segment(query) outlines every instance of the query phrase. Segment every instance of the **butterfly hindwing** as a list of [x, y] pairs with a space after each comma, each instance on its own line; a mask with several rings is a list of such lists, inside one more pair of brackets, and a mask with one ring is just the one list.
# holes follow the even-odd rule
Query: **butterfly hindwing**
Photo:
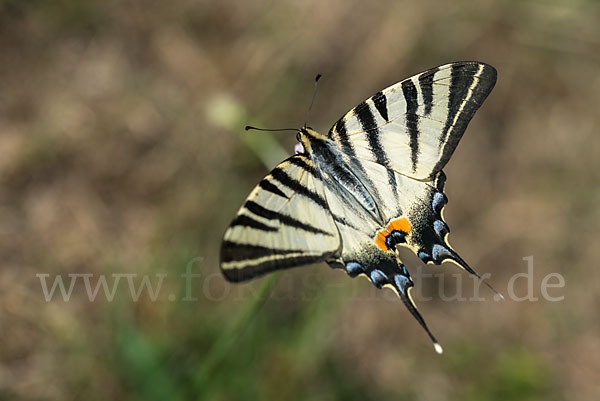
[[293, 267], [323, 261], [339, 250], [340, 244], [339, 233], [327, 206], [320, 174], [308, 157], [296, 154], [280, 164], [256, 186], [226, 231], [221, 250], [221, 268], [226, 278], [231, 281], [244, 281], [277, 269]]
[[[323, 175], [326, 197], [330, 210], [339, 229], [342, 245], [341, 251], [327, 262], [333, 267], [343, 269], [352, 277], [363, 276], [369, 280], [378, 288], [389, 287], [398, 294], [411, 313], [426, 331], [434, 343], [436, 349], [439, 353], [441, 348], [429, 330], [410, 295], [410, 290], [414, 285], [409, 273], [400, 259], [396, 249], [397, 244], [407, 246], [421, 256], [432, 254], [432, 250], [445, 245], [445, 239], [437, 237], [433, 227], [442, 223], [440, 214], [443, 202], [434, 209], [432, 199], [443, 190], [443, 181], [440, 189], [436, 186], [443, 177], [442, 173], [434, 182], [418, 181], [389, 170], [377, 163], [368, 161], [361, 161], [360, 170], [370, 178], [364, 189], [371, 198], [383, 199], [378, 205], [378, 217], [374, 217], [366, 208], [358, 206], [363, 202], [352, 201], [352, 196], [343, 185], [336, 184], [334, 176]], [[394, 179], [395, 187], [388, 185], [388, 172]], [[435, 225], [429, 223], [439, 220]], [[443, 259], [437, 259], [439, 264]]]
[[459, 62], [437, 67], [402, 81], [379, 92], [354, 108], [338, 121], [329, 132], [329, 136], [349, 157], [373, 161], [383, 165], [387, 168], [419, 180], [431, 180], [447, 163], [473, 115], [491, 91], [496, 81], [496, 72], [494, 68], [484, 63], [472, 62]]

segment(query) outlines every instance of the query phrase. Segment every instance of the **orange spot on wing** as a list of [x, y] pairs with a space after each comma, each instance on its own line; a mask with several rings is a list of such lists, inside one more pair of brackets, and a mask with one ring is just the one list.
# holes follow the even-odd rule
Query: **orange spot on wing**
[[393, 230], [404, 232], [405, 234], [409, 234], [411, 230], [411, 225], [406, 217], [401, 217], [391, 221], [386, 227], [385, 229], [378, 231], [374, 239], [375, 244], [383, 251], [389, 251], [388, 247], [386, 243], [386, 239]]
[[387, 251], [386, 239], [389, 234], [384, 230], [380, 230], [377, 234], [374, 239], [375, 244], [381, 249], [384, 251]]
[[387, 226], [386, 228], [388, 232], [391, 232], [395, 230], [400, 231], [401, 231], [407, 234], [411, 232], [411, 227], [410, 223], [406, 217], [401, 217], [391, 221]]

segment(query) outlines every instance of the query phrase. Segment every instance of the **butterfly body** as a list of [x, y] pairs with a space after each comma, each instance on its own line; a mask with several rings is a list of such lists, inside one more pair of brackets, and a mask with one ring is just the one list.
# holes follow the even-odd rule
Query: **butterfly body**
[[232, 281], [243, 281], [275, 270], [323, 261], [335, 268], [343, 269], [352, 277], [364, 275], [378, 288], [389, 287], [396, 291], [409, 310], [433, 340], [437, 351], [441, 350], [416, 308], [409, 291], [413, 284], [408, 271], [400, 259], [397, 248], [401, 245], [412, 250], [423, 262], [438, 264], [450, 260], [472, 274], [476, 274], [447, 243], [449, 229], [441, 214], [448, 200], [443, 191], [446, 177], [442, 170], [454, 151], [468, 123], [494, 86], [496, 73], [492, 66], [476, 62], [463, 62], [437, 67], [400, 82], [377, 93], [357, 106], [336, 122], [326, 136], [306, 127], [299, 129], [298, 137], [305, 151], [289, 158], [274, 169], [252, 192], [225, 234], [221, 252], [221, 268], [226, 278]]
[[364, 184], [368, 179], [358, 171], [353, 171], [349, 164], [344, 160], [342, 152], [336, 147], [335, 143], [326, 136], [320, 134], [309, 128], [304, 128], [300, 130], [301, 142], [306, 151], [303, 153], [313, 161], [317, 169], [321, 179], [325, 181], [328, 185], [337, 189], [336, 193], [348, 200], [345, 204], [350, 204], [359, 206], [369, 215], [373, 218], [383, 221], [383, 216], [378, 209], [376, 200]]

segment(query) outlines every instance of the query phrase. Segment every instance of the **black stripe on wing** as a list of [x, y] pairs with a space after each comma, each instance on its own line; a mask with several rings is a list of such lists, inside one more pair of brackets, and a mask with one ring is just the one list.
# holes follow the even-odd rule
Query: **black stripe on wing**
[[224, 240], [222, 244], [221, 263], [238, 262], [244, 262], [262, 258], [266, 256], [295, 254], [298, 253], [303, 253], [306, 251], [299, 249], [277, 249], [258, 245], [246, 244]]
[[440, 171], [450, 158], [463, 134], [468, 124], [478, 109], [494, 87], [496, 80], [496, 70], [492, 67], [486, 64], [478, 63], [458, 63], [451, 66], [451, 83], [449, 89], [448, 115], [440, 141], [440, 146], [443, 147], [441, 157], [432, 172]]
[[298, 167], [299, 167], [313, 175], [315, 178], [320, 179], [320, 175], [316, 168], [312, 165], [308, 163], [302, 158], [297, 157], [293, 157], [289, 159], [288, 158], [288, 162]]
[[[352, 168], [356, 170], [357, 175], [359, 175], [363, 184], [368, 187], [374, 189], [372, 194], [377, 200], [381, 199], [373, 183], [369, 178], [364, 167], [358, 159], [354, 148], [349, 138], [344, 120], [345, 119], [341, 117], [331, 129], [328, 134], [329, 138], [336, 140], [340, 145], [343, 151], [348, 157]], [[364, 104], [367, 108], [368, 105]]]
[[271, 171], [271, 176], [277, 181], [295, 192], [308, 198], [323, 208], [327, 209], [328, 207], [326, 200], [322, 196], [302, 185], [299, 181], [292, 178], [281, 168], [277, 167]]
[[263, 231], [270, 232], [278, 231], [277, 227], [272, 227], [262, 223], [256, 220], [251, 217], [246, 215], [240, 214], [231, 223], [230, 227], [238, 226], [247, 227]]
[[289, 197], [275, 185], [272, 183], [267, 179], [264, 179], [260, 181], [259, 186], [263, 189], [274, 194], [287, 199]]
[[344, 152], [352, 157], [356, 157], [355, 151], [349, 139], [345, 123], [343, 119], [339, 119], [329, 133], [329, 137], [332, 138], [334, 131]]
[[431, 113], [433, 102], [433, 78], [436, 72], [440, 70], [438, 66], [419, 75], [418, 79], [423, 99], [424, 111], [426, 117]]
[[243, 244], [227, 241], [223, 241], [221, 249], [221, 264], [227, 264], [227, 268], [221, 269], [227, 280], [234, 282], [245, 281], [268, 273], [277, 270], [289, 268], [323, 261], [332, 256], [334, 252], [328, 252], [316, 255], [306, 255], [306, 250], [294, 249], [275, 249], [257, 245]]
[[412, 172], [415, 172], [417, 168], [419, 149], [419, 117], [417, 114], [418, 103], [417, 98], [417, 90], [411, 79], [404, 81], [401, 85], [406, 103], [406, 123], [409, 133], [410, 140], [409, 144], [411, 151]]
[[250, 199], [244, 205], [245, 208], [256, 215], [269, 220], [278, 220], [282, 224], [287, 226], [297, 228], [312, 233], [333, 236], [334, 234], [330, 233], [306, 223], [300, 221], [290, 216], [271, 210], [265, 208]]
[[389, 121], [387, 106], [387, 99], [383, 92], [379, 91], [372, 98], [374, 104], [379, 113], [383, 119], [387, 122]]
[[360, 123], [362, 127], [365, 131], [369, 132], [373, 130], [376, 131], [378, 127], [377, 126], [375, 118], [370, 108], [366, 102], [362, 102], [354, 108], [354, 112]]
[[363, 102], [354, 108], [354, 112], [363, 129], [366, 133], [370, 149], [374, 156], [376, 161], [387, 168], [388, 182], [392, 188], [394, 194], [397, 194], [397, 183], [386, 153], [382, 146], [380, 139], [380, 132], [377, 126], [374, 114], [369, 106], [366, 102]]
[[441, 143], [445, 142], [447, 136], [450, 129], [453, 125], [454, 120], [463, 104], [468, 93], [473, 83], [476, 70], [480, 67], [477, 65], [471, 65], [469, 69], [468, 67], [463, 65], [453, 65], [451, 68], [451, 82], [449, 90], [448, 113], [447, 118], [440, 141]]

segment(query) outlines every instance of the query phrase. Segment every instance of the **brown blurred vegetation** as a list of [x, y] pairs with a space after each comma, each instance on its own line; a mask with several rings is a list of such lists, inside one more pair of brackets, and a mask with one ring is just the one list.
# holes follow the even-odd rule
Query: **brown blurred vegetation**
[[[462, 400], [599, 400], [600, 348], [598, 242], [600, 235], [599, 113], [600, 95], [600, 3], [590, 0], [410, 2], [310, 1], [152, 1], [0, 0], [0, 399], [41, 400], [99, 399], [326, 400], [377, 399]], [[322, 265], [282, 273], [268, 300], [267, 278], [233, 288], [218, 275], [218, 251], [223, 231], [248, 192], [284, 152], [292, 152], [294, 134], [242, 133], [245, 123], [273, 127], [302, 125], [316, 72], [324, 75], [309, 125], [323, 132], [346, 111], [376, 91], [427, 68], [457, 60], [481, 60], [498, 68], [498, 84], [471, 124], [448, 167], [446, 220], [452, 228], [451, 243], [480, 273], [492, 273], [491, 283], [504, 292], [511, 276], [527, 269], [523, 257], [534, 255], [536, 297], [543, 276], [555, 272], [565, 276], [566, 286], [550, 293], [566, 297], [562, 302], [492, 302], [451, 302], [440, 302], [434, 283], [425, 289], [435, 300], [420, 303], [423, 314], [447, 351], [441, 358], [434, 353], [425, 335], [396, 299]], [[124, 282], [112, 303], [101, 297], [90, 303], [82, 285], [76, 285], [71, 301], [44, 301], [39, 273], [66, 276], [70, 273], [168, 274], [156, 302], [145, 295], [133, 303]], [[186, 289], [180, 276], [190, 264], [202, 278], [193, 282], [198, 301], [180, 302]], [[451, 265], [423, 271], [443, 271], [450, 287], [458, 271]], [[516, 292], [527, 291], [522, 280]], [[166, 294], [178, 294], [175, 303]]]

